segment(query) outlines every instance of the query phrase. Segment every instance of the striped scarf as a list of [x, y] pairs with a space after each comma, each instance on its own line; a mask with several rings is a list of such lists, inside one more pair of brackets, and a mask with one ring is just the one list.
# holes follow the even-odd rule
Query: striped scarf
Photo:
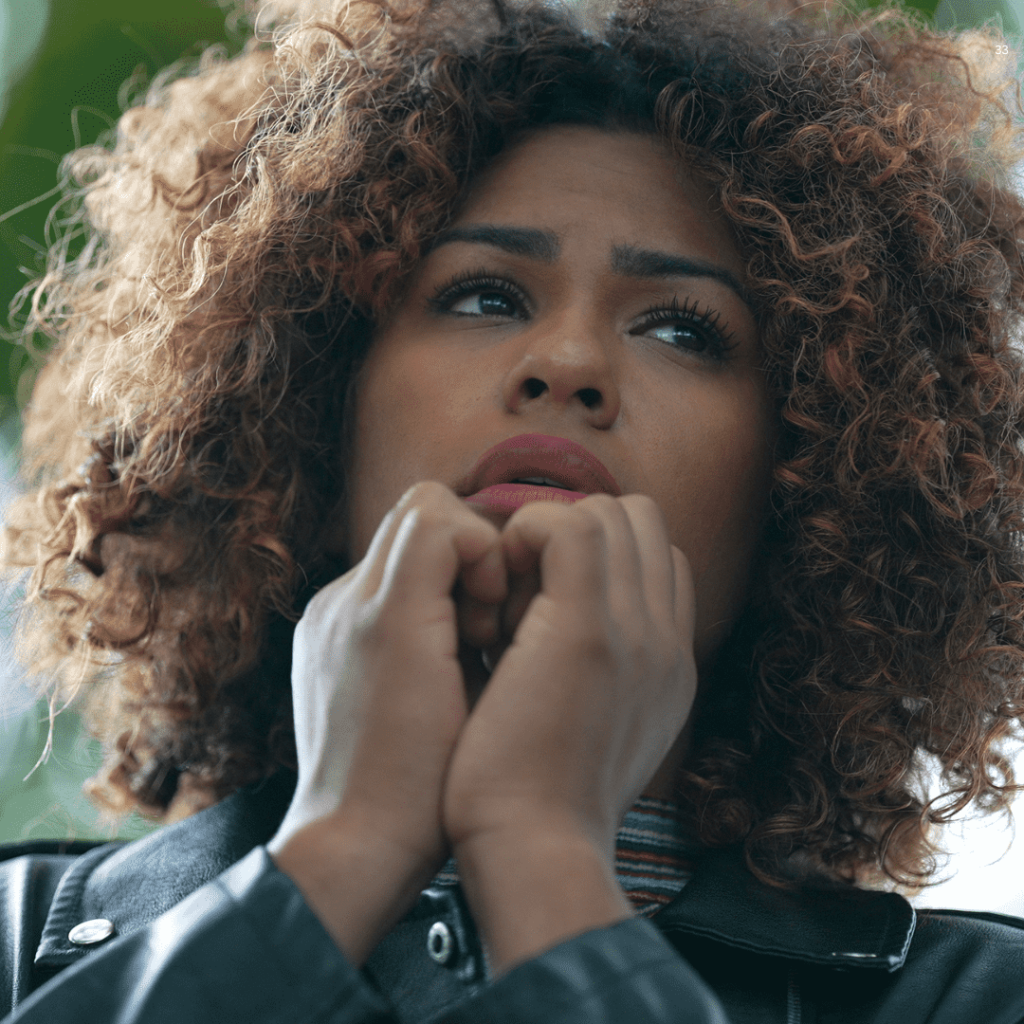
[[[677, 804], [641, 796], [626, 814], [617, 834], [615, 872], [621, 887], [632, 903], [638, 916], [651, 917], [662, 907], [672, 901], [690, 878], [701, 848], [683, 823]], [[431, 883], [435, 886], [453, 886], [459, 883], [455, 858], [450, 858]]]

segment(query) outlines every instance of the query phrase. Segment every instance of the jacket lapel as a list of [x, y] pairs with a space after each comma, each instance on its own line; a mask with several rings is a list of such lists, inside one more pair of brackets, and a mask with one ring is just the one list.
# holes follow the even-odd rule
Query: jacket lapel
[[[110, 843], [77, 857], [62, 877], [49, 910], [35, 960], [37, 966], [59, 968], [74, 962], [91, 949], [69, 941], [69, 931], [82, 922], [98, 919], [110, 920], [120, 936], [139, 930], [273, 836], [290, 802], [296, 782], [296, 774], [282, 770], [265, 782], [245, 788], [216, 805], [132, 843]], [[903, 965], [915, 925], [915, 913], [902, 896], [843, 887], [803, 888], [797, 891], [780, 890], [760, 883], [745, 867], [740, 849], [731, 848], [707, 853], [680, 894], [650, 920], [664, 932], [700, 936], [733, 947], [827, 966], [854, 966], [894, 971]]]
[[119, 936], [137, 931], [214, 878], [274, 835], [290, 802], [296, 783], [296, 774], [282, 770], [268, 780], [243, 789], [215, 805], [131, 843], [112, 843], [97, 848], [77, 858], [62, 876], [49, 911], [34, 962], [41, 967], [63, 967], [77, 960], [93, 947], [73, 944], [68, 938], [70, 930], [82, 922], [99, 919], [111, 921]]
[[709, 852], [679, 895], [651, 919], [663, 931], [696, 935], [738, 948], [821, 965], [897, 970], [903, 965], [915, 929], [916, 915], [908, 900], [895, 893], [862, 890], [837, 884], [786, 890], [765, 885], [747, 870], [741, 848], [733, 847]]

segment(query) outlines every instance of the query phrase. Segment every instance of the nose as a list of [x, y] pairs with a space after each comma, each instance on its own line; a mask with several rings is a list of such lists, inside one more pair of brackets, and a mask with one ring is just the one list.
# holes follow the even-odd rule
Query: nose
[[619, 415], [621, 399], [618, 377], [622, 362], [615, 333], [579, 303], [537, 318], [522, 338], [523, 346], [521, 357], [508, 379], [506, 401], [512, 411], [523, 412], [530, 405], [550, 404], [560, 412], [572, 408], [584, 410], [592, 426], [609, 427]]

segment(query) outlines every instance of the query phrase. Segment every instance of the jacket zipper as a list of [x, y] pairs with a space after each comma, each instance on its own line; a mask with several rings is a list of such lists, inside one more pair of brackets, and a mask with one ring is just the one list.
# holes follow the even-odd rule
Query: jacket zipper
[[787, 1009], [786, 1024], [802, 1024], [801, 997], [799, 986], [797, 981], [795, 968], [790, 968], [788, 976], [787, 995]]

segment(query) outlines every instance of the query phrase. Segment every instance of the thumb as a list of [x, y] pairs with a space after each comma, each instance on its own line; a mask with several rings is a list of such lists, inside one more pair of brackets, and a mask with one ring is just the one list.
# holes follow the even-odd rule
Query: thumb
[[674, 589], [673, 612], [675, 624], [681, 636], [692, 642], [695, 630], [695, 595], [691, 569], [689, 561], [683, 552], [674, 545], [670, 545], [674, 567]]

